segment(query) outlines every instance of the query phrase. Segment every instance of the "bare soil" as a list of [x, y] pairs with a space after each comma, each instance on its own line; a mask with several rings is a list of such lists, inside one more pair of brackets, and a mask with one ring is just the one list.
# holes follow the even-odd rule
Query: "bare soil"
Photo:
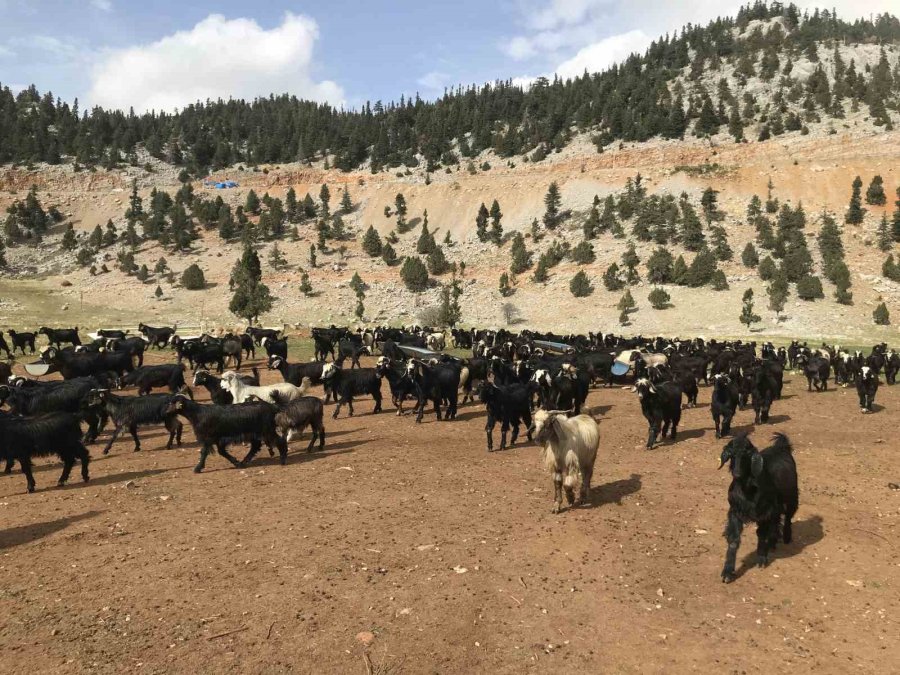
[[[49, 462], [36, 471], [39, 492], [27, 495], [21, 473], [0, 477], [0, 672], [29, 672], [492, 673], [546, 672], [564, 667], [573, 672], [892, 672], [900, 662], [897, 539], [900, 493], [887, 485], [896, 481], [896, 389], [881, 387], [877, 414], [862, 417], [850, 388], [812, 395], [795, 375], [773, 407], [773, 423], [753, 431], [753, 440], [762, 447], [774, 431], [787, 432], [794, 444], [802, 491], [793, 544], [780, 546], [768, 569], [751, 568], [756, 541], [752, 527], [745, 532], [737, 581], [721, 584], [728, 474], [716, 469], [723, 441], [714, 439], [705, 388], [698, 408], [685, 411], [679, 440], [645, 452], [646, 426], [634, 395], [620, 389], [593, 389], [588, 404], [601, 429], [601, 444], [590, 505], [551, 516], [552, 482], [539, 466], [537, 448], [526, 441], [505, 452], [486, 453], [482, 405], [465, 405], [455, 423], [395, 417], [393, 409], [371, 417], [372, 401], [359, 401], [355, 418], [328, 419], [326, 451], [307, 455], [296, 439], [286, 467], [263, 455], [243, 471], [212, 455], [203, 474], [191, 473], [198, 453], [188, 424], [183, 448], [166, 452], [162, 428], [145, 429], [140, 454], [123, 438], [106, 457], [95, 444], [90, 483], [82, 484], [77, 469], [68, 488], [54, 489], [60, 466]], [[750, 410], [736, 415], [737, 430], [751, 429]]]

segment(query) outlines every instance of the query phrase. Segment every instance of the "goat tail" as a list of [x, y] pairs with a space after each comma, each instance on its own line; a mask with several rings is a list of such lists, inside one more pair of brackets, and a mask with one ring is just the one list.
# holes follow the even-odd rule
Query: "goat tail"
[[460, 372], [460, 379], [459, 381], [460, 387], [464, 387], [468, 381], [470, 373], [468, 366], [464, 366]]
[[273, 389], [269, 394], [271, 401], [276, 407], [282, 407], [285, 403], [289, 402], [288, 397], [281, 392]]
[[781, 433], [775, 433], [773, 436], [773, 448], [785, 451], [792, 454], [792, 447], [791, 443], [789, 439], [785, 434]]

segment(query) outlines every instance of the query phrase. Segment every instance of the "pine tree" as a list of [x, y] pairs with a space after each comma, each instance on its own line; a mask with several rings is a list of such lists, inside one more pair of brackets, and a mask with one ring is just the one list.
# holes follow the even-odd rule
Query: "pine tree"
[[685, 282], [688, 286], [695, 287], [701, 287], [706, 285], [712, 281], [714, 275], [717, 270], [717, 264], [715, 254], [704, 247], [695, 257], [689, 267], [685, 276]]
[[558, 184], [555, 181], [550, 183], [548, 190], [544, 198], [545, 212], [543, 218], [543, 223], [546, 228], [550, 230], [555, 229], [559, 221], [559, 212], [561, 204], [561, 197]]
[[72, 224], [68, 224], [61, 243], [61, 249], [68, 251], [74, 250], [77, 246], [77, 242], [75, 232]]
[[503, 272], [500, 276], [499, 281], [499, 291], [502, 297], [508, 297], [513, 291], [512, 286], [511, 288], [510, 283], [509, 276], [507, 272]]
[[203, 290], [206, 286], [204, 274], [201, 268], [197, 264], [192, 264], [184, 270], [181, 279], [181, 283], [184, 288], [188, 290]]
[[299, 289], [304, 296], [309, 297], [313, 292], [313, 288], [310, 281], [309, 274], [304, 270], [301, 275], [301, 279]]
[[516, 232], [511, 245], [511, 258], [510, 271], [516, 275], [521, 274], [528, 270], [531, 266], [531, 255], [526, 247], [524, 238], [521, 232]]
[[137, 188], [136, 179], [133, 179], [132, 184], [132, 191], [129, 200], [129, 207], [126, 211], [125, 216], [129, 224], [133, 226], [138, 223], [142, 223], [144, 216], [142, 198], [138, 195]]
[[687, 278], [689, 270], [683, 256], [680, 254], [673, 264], [672, 269], [672, 282], [679, 285], [687, 285]]
[[260, 260], [255, 250], [249, 246], [245, 246], [242, 256], [236, 263], [231, 276], [231, 281], [235, 289], [229, 305], [229, 310], [237, 316], [246, 320], [251, 325], [263, 314], [271, 310], [274, 300], [267, 286], [262, 283], [262, 273]]
[[309, 264], [312, 269], [315, 269], [317, 265], [316, 248], [316, 244], [312, 243], [314, 244], [310, 244], [309, 255]]
[[103, 240], [103, 231], [99, 224], [96, 225], [89, 238], [88, 243], [90, 247], [96, 250], [100, 248], [102, 244]]
[[603, 280], [605, 288], [609, 291], [615, 291], [620, 290], [625, 286], [625, 282], [621, 279], [618, 265], [614, 261], [604, 273]]
[[276, 242], [270, 252], [268, 259], [270, 266], [277, 270], [282, 269], [287, 266], [287, 261], [286, 259], [279, 249], [277, 242]]
[[428, 229], [427, 218], [423, 221], [420, 235], [417, 243], [416, 250], [418, 254], [426, 255], [435, 249], [436, 243], [433, 236]]
[[745, 140], [744, 133], [744, 126], [737, 107], [735, 104], [731, 109], [728, 126], [729, 132], [732, 136], [735, 142], [741, 142]]
[[768, 302], [769, 309], [776, 313], [776, 320], [780, 320], [780, 313], [784, 310], [789, 292], [789, 286], [786, 278], [782, 275], [776, 275], [767, 288]]
[[636, 308], [636, 303], [629, 289], [627, 288], [617, 304], [617, 307], [620, 311], [629, 313]]
[[394, 249], [390, 243], [386, 242], [383, 246], [381, 256], [386, 265], [391, 266], [396, 265], [398, 261], [398, 257]]
[[435, 244], [432, 249], [428, 253], [426, 257], [427, 267], [430, 274], [437, 276], [441, 275], [448, 271], [450, 266], [444, 254], [442, 247]]
[[164, 257], [160, 257], [157, 261], [154, 268], [154, 273], [161, 275], [165, 273], [168, 269], [168, 265], [167, 261]]
[[824, 298], [824, 294], [822, 284], [819, 278], [815, 276], [810, 275], [800, 279], [797, 283], [797, 295], [800, 299], [808, 301]]
[[898, 187], [896, 192], [897, 196], [897, 200], [895, 202], [895, 209], [892, 220], [892, 235], [895, 242], [900, 242], [900, 187]]
[[778, 270], [774, 261], [771, 256], [767, 256], [761, 260], [758, 267], [758, 273], [761, 280], [766, 281], [771, 280]]
[[757, 267], [759, 263], [759, 256], [752, 242], [748, 242], [743, 251], [741, 256], [742, 262], [744, 266], [752, 269]]
[[428, 272], [424, 263], [416, 256], [408, 256], [405, 259], [400, 271], [401, 278], [408, 289], [413, 292], [419, 293], [427, 289], [429, 281]]
[[488, 240], [488, 232], [487, 228], [489, 216], [489, 212], [483, 201], [479, 208], [476, 218], [476, 234], [479, 240], [480, 241], [484, 242]]
[[729, 289], [727, 278], [722, 270], [717, 269], [712, 275], [710, 282], [711, 288], [715, 291], [723, 291]]
[[876, 325], [890, 325], [890, 315], [885, 303], [881, 302], [873, 312], [873, 320]]
[[583, 226], [583, 235], [585, 240], [589, 240], [594, 239], [601, 230], [600, 215], [597, 205], [596, 204], [591, 207], [588, 217]]
[[342, 194], [341, 205], [341, 212], [345, 215], [350, 214], [353, 210], [353, 204], [350, 196], [349, 191], [347, 186], [345, 186]]
[[254, 215], [259, 215], [260, 211], [260, 201], [256, 193], [252, 188], [247, 195], [244, 207], [244, 212]]
[[716, 225], [710, 228], [710, 238], [716, 258], [721, 261], [727, 261], [733, 259], [733, 252], [728, 243], [727, 234], [724, 227]]
[[863, 222], [865, 212], [861, 205], [861, 194], [862, 180], [858, 175], [854, 180], [852, 186], [852, 194], [848, 210], [845, 216], [845, 222], [849, 224], [857, 225]]
[[326, 221], [330, 216], [330, 190], [327, 184], [323, 184], [320, 189], [319, 197], [320, 201], [319, 218]]
[[696, 136], [712, 136], [719, 132], [720, 121], [716, 113], [711, 99], [708, 94], [704, 94], [702, 105], [699, 117], [696, 123], [694, 131]]
[[637, 271], [637, 267], [640, 263], [640, 259], [637, 254], [633, 243], [630, 243], [622, 257], [622, 263], [626, 271], [626, 282], [630, 285], [636, 284], [640, 281], [640, 277]]
[[149, 270], [146, 264], [142, 264], [138, 270], [136, 276], [139, 281], [144, 282], [148, 279], [150, 275]]
[[297, 199], [296, 192], [292, 186], [288, 190], [285, 196], [285, 211], [288, 221], [293, 224], [299, 223], [304, 216], [300, 205]]
[[569, 285], [570, 291], [574, 297], [585, 297], [589, 295], [593, 292], [593, 288], [584, 270], [579, 270], [572, 278]]
[[378, 233], [371, 224], [365, 234], [362, 243], [362, 249], [371, 257], [377, 257], [381, 255], [382, 251], [382, 242]]
[[161, 298], [163, 296], [163, 292], [160, 285], [157, 285], [154, 294], [157, 299]]
[[659, 310], [663, 310], [670, 306], [671, 297], [667, 291], [660, 287], [656, 287], [648, 294], [648, 300], [653, 308]]
[[571, 250], [570, 253], [572, 261], [581, 265], [593, 263], [595, 261], [596, 257], [593, 246], [589, 241], [582, 241]]
[[647, 278], [649, 282], [656, 284], [663, 284], [672, 282], [672, 270], [674, 262], [674, 258], [667, 248], [662, 247], [658, 247], [651, 255], [647, 262]]
[[682, 211], [681, 242], [688, 251], [698, 251], [704, 246], [705, 240], [702, 229], [702, 225], [700, 220], [692, 206], [686, 201], [682, 201], [681, 206]]
[[754, 313], [754, 305], [753, 298], [754, 294], [752, 288], [747, 288], [743, 295], [742, 302], [742, 310], [739, 318], [741, 322], [747, 326], [748, 330], [750, 330], [753, 323], [759, 322], [762, 319]]
[[770, 176], [767, 185], [767, 198], [765, 206], [766, 213], [773, 214], [778, 213], [779, 205], [778, 199], [773, 196], [774, 185]]
[[877, 231], [877, 241], [880, 251], [888, 251], [892, 250], [894, 242], [888, 219], [886, 214], [884, 214], [879, 224]]
[[358, 320], [362, 320], [364, 316], [365, 310], [363, 301], [365, 298], [364, 294], [357, 296], [357, 303], [355, 308], [354, 313]]
[[534, 272], [532, 276], [532, 280], [537, 283], [545, 283], [549, 277], [549, 270], [546, 259], [543, 255], [540, 256]]
[[883, 206], [886, 204], [887, 200], [883, 185], [883, 178], [879, 175], [875, 175], [872, 180], [866, 192], [866, 203], [870, 205]]
[[488, 237], [494, 244], [498, 246], [502, 243], [503, 233], [501, 222], [502, 214], [498, 201], [495, 199], [492, 204], [489, 213], [491, 220], [491, 229]]

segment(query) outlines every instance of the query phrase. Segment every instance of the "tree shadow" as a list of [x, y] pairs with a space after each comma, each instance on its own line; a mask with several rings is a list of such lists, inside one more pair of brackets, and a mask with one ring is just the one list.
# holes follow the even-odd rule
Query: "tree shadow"
[[36, 541], [62, 530], [73, 524], [100, 515], [103, 511], [92, 510], [87, 512], [58, 519], [14, 527], [0, 531], [0, 550], [4, 550]]
[[600, 485], [592, 486], [590, 497], [590, 502], [582, 506], [589, 508], [594, 508], [608, 504], [614, 504], [621, 505], [622, 499], [627, 496], [636, 493], [640, 491], [642, 487], [642, 475], [634, 473], [628, 478], [614, 481]]
[[[825, 535], [822, 516], [815, 514], [802, 521], [793, 521], [792, 526], [793, 535], [791, 544], [784, 544], [780, 539], [777, 546], [770, 556], [772, 560], [790, 558], [800, 553], [806, 548], [817, 543], [823, 539]], [[745, 527], [742, 539], [742, 544], [752, 544], [752, 548], [743, 558], [735, 576], [738, 578], [751, 569], [756, 566], [756, 544], [755, 529], [751, 527]]]

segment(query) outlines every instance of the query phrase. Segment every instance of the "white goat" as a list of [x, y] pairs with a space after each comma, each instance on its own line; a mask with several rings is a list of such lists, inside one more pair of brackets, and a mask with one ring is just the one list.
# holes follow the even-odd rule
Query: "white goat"
[[263, 386], [252, 386], [241, 381], [239, 374], [233, 371], [227, 371], [221, 375], [221, 387], [232, 395], [235, 403], [243, 403], [251, 396], [270, 403], [275, 403], [271, 392], [278, 392], [279, 398], [282, 402], [292, 401], [300, 398], [305, 395], [309, 385], [308, 378], [304, 379], [299, 387], [286, 382]]
[[[579, 415], [568, 419], [565, 411], [549, 411], [540, 409], [534, 413], [533, 423], [535, 441], [544, 445], [542, 460], [543, 464], [552, 475], [555, 488], [555, 503], [552, 513], [559, 513], [562, 507], [562, 491], [564, 487], [569, 506], [589, 501], [590, 485], [599, 442], [599, 429], [593, 418], [587, 415]], [[580, 476], [581, 487], [578, 499], [575, 499], [574, 488]]]

